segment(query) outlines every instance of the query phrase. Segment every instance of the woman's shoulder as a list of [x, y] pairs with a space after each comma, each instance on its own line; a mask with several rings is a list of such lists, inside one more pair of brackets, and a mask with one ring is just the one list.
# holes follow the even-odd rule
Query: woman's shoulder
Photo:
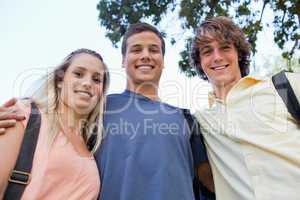
[[28, 99], [19, 99], [16, 103], [12, 108], [12, 112], [16, 112], [20, 114], [25, 116], [25, 120], [20, 121], [20, 122], [24, 129], [25, 126], [26, 128], [31, 112], [31, 104], [32, 100]]

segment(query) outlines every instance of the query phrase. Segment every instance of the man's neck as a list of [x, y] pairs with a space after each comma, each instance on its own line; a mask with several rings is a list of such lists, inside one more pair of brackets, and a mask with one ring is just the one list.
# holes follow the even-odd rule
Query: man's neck
[[231, 89], [235, 84], [231, 84], [229, 85], [224, 85], [218, 86], [220, 85], [216, 86], [217, 85], [213, 86], [213, 88], [215, 95], [218, 99], [225, 100], [228, 94]]
[[139, 86], [132, 86], [131, 84], [127, 84], [127, 85], [126, 89], [130, 91], [144, 96], [150, 99], [155, 100], [160, 100], [158, 94], [158, 86], [154, 85], [150, 84], [152, 85], [147, 84], [149, 85]]

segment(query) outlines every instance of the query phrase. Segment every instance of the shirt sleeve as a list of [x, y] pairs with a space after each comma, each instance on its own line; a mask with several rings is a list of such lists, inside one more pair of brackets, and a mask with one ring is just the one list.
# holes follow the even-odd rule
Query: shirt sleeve
[[196, 166], [202, 162], [207, 161], [208, 161], [207, 152], [204, 143], [204, 139], [202, 134], [201, 131], [200, 125], [194, 116], [192, 116], [193, 120], [193, 126], [191, 130], [191, 136], [190, 141], [193, 154], [193, 157], [195, 166]]

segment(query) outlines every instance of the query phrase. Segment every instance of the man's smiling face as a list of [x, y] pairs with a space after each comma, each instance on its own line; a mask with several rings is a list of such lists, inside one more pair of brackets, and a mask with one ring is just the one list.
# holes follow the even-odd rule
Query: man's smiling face
[[131, 36], [127, 39], [127, 49], [124, 56], [122, 62], [127, 74], [127, 80], [132, 83], [136, 87], [141, 86], [144, 84], [151, 84], [158, 85], [161, 75], [164, 63], [162, 48], [161, 40], [155, 33], [148, 31], [143, 31], [145, 32], [138, 33]]
[[229, 85], [233, 85], [241, 79], [241, 74], [238, 62], [238, 52], [233, 44], [225, 41], [220, 41], [214, 38], [207, 34], [207, 38], [210, 38], [209, 42], [199, 45], [199, 54], [202, 68], [211, 84], [212, 84], [216, 87], [223, 87]]

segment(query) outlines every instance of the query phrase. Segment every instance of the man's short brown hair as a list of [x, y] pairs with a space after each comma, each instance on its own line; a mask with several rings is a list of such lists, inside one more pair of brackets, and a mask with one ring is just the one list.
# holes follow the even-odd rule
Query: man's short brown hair
[[121, 48], [122, 56], [125, 56], [127, 48], [127, 39], [133, 35], [143, 32], [151, 32], [158, 36], [161, 42], [162, 53], [164, 56], [165, 52], [165, 42], [161, 32], [159, 32], [157, 28], [147, 23], [139, 22], [140, 23], [131, 24], [124, 35], [122, 42]]
[[245, 36], [241, 28], [234, 24], [230, 18], [222, 16], [218, 17], [214, 17], [205, 21], [199, 26], [197, 30], [196, 35], [192, 43], [192, 49], [190, 53], [191, 64], [196, 70], [199, 76], [204, 80], [208, 80], [208, 78], [204, 72], [201, 65], [200, 48], [201, 45], [206, 44], [212, 40], [207, 36], [208, 34], [218, 41], [222, 41], [228, 42], [233, 44], [236, 49], [238, 53], [238, 62], [241, 73], [241, 78], [249, 74], [250, 57], [251, 51], [250, 45]]

